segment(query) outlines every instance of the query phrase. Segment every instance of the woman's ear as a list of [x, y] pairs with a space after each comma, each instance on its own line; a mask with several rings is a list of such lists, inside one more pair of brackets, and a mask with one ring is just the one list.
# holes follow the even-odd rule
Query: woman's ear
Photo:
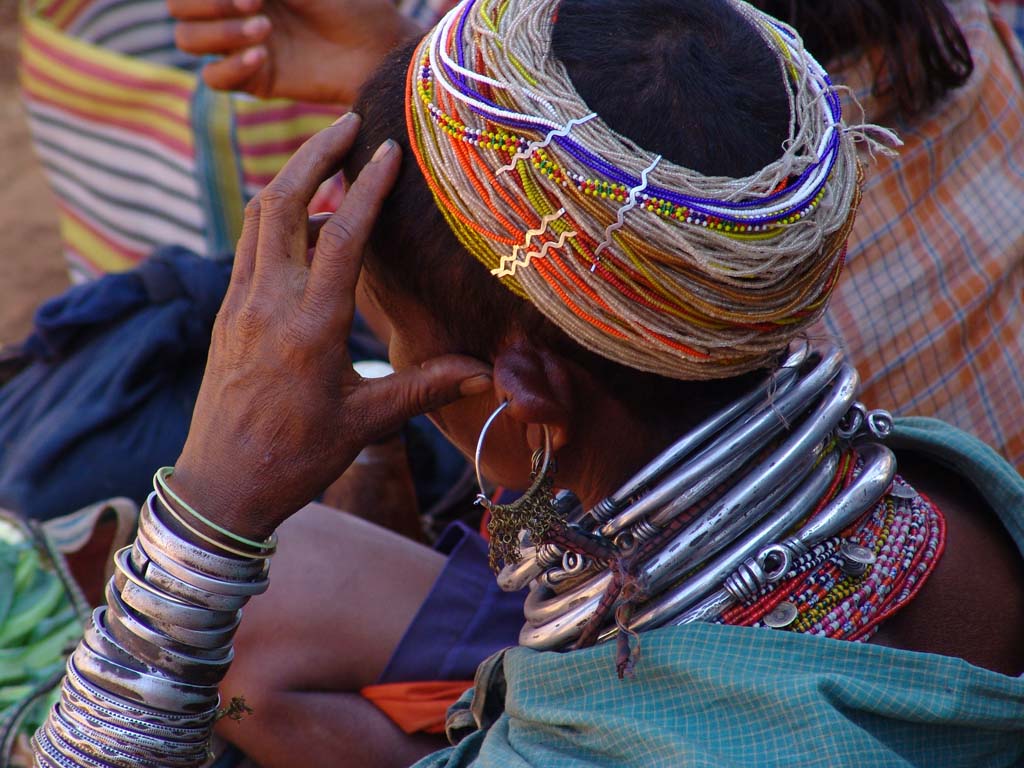
[[564, 358], [541, 345], [531, 345], [524, 339], [518, 338], [510, 341], [494, 358], [494, 378], [495, 392], [499, 400], [507, 400], [510, 404], [506, 412], [512, 418], [527, 427], [527, 439], [533, 451], [543, 446], [543, 424], [550, 430], [553, 450], [557, 452], [571, 441], [571, 415], [573, 411], [573, 389], [570, 365]]

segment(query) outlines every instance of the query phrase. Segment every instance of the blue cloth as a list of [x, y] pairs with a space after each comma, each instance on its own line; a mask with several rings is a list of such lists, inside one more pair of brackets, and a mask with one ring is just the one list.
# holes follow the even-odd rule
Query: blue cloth
[[[424, 758], [416, 768], [581, 768], [594, 766], [652, 768], [823, 768], [835, 766], [884, 766], [888, 768], [1011, 768], [1024, 765], [1024, 681], [974, 666], [960, 659], [779, 631], [697, 623], [643, 632], [634, 679], [617, 679], [614, 644], [561, 654], [513, 647], [483, 662], [473, 688], [448, 713], [449, 734], [463, 737], [457, 746]], [[891, 444], [930, 456], [976, 486], [1002, 522], [1019, 549], [1024, 553], [1024, 480], [996, 453], [973, 437], [933, 419], [898, 419]]]
[[523, 620], [523, 605], [527, 590], [507, 594], [500, 590], [488, 565], [487, 545], [481, 536], [459, 521], [448, 526], [434, 548], [448, 556], [446, 564], [394, 652], [378, 683], [448, 680], [472, 680], [478, 664], [497, 650], [516, 643]]
[[203, 259], [180, 247], [163, 248], [135, 271], [110, 275], [74, 288], [41, 306], [36, 315], [34, 331], [23, 346], [33, 362], [0, 390], [0, 505], [38, 519], [47, 519], [117, 495], [144, 500], [154, 468], [174, 463], [183, 445], [204, 368], [212, 324], [228, 284], [231, 262]]
[[[37, 519], [49, 519], [111, 497], [125, 496], [141, 503], [147, 495], [154, 469], [174, 463], [183, 447], [205, 366], [212, 326], [230, 279], [231, 261], [204, 259], [182, 247], [165, 247], [133, 271], [108, 275], [71, 289], [38, 308], [32, 334], [22, 346], [32, 364], [0, 389], [0, 505]], [[424, 416], [411, 421], [404, 431], [421, 509], [431, 509], [465, 471], [465, 461]], [[357, 313], [348, 342], [352, 360], [382, 359], [387, 352]]]

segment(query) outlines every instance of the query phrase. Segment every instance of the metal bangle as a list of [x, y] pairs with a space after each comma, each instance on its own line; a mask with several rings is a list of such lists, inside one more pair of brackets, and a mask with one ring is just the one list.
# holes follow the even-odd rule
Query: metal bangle
[[86, 714], [67, 706], [63, 700], [52, 707], [49, 717], [59, 726], [71, 728], [85, 735], [90, 741], [98, 743], [124, 757], [129, 768], [144, 760], [155, 762], [159, 768], [190, 768], [198, 762], [205, 761], [208, 743], [185, 743], [154, 737], [110, 723], [103, 719]]
[[[216, 685], [222, 680], [233, 660], [233, 648], [229, 645], [219, 649], [220, 656], [212, 658], [204, 658], [198, 655], [180, 652], [151, 642], [130, 632], [124, 631], [121, 625], [114, 631], [111, 626], [98, 628], [101, 633], [105, 632], [136, 658], [168, 675], [200, 685]], [[102, 624], [103, 620], [102, 616], [97, 620], [97, 624]]]
[[[201, 514], [185, 501], [168, 485], [167, 480], [174, 475], [174, 467], [164, 467], [157, 470], [154, 476], [154, 487], [164, 504], [170, 508], [164, 497], [164, 492], [177, 504], [188, 512], [191, 516], [211, 529], [233, 541], [260, 551], [274, 552], [277, 546], [277, 534], [273, 534], [263, 541], [256, 541], [240, 535], [210, 520]], [[177, 510], [171, 509], [177, 518]]]
[[106, 643], [114, 645], [145, 665], [163, 674], [199, 685], [215, 685], [223, 678], [233, 659], [233, 651], [230, 644], [218, 650], [220, 654], [212, 658], [205, 658], [175, 651], [147, 641], [131, 632], [125, 632], [118, 628], [119, 637], [111, 631], [105, 620], [106, 606], [94, 610], [91, 630]]
[[81, 673], [73, 655], [68, 659], [66, 681], [80, 697], [105, 710], [110, 709], [161, 727], [188, 729], [209, 729], [216, 717], [218, 704], [214, 703], [208, 709], [196, 712], [179, 712], [156, 709], [134, 699], [127, 699], [113, 692], [104, 689]]
[[209, 654], [209, 658], [216, 658], [229, 645], [238, 627], [238, 623], [222, 629], [208, 630], [187, 630], [180, 628], [171, 628], [169, 633], [166, 626], [160, 627], [149, 618], [140, 616], [120, 599], [112, 582], [108, 582], [105, 592], [108, 610], [106, 618], [108, 627], [118, 624], [128, 631], [157, 645], [179, 651], [193, 653], [201, 657], [205, 654]]
[[111, 768], [108, 763], [88, 755], [63, 739], [53, 728], [53, 722], [48, 719], [41, 729], [55, 750], [65, 758], [71, 760], [73, 765], [79, 768]]
[[63, 709], [78, 715], [104, 721], [112, 727], [118, 727], [138, 734], [143, 737], [189, 745], [196, 749], [204, 748], [209, 738], [210, 724], [189, 728], [178, 728], [157, 724], [126, 715], [109, 707], [100, 706], [84, 697], [66, 680], [62, 686], [60, 704]]
[[[149, 751], [138, 749], [127, 752], [120, 743], [109, 743], [115, 740], [103, 736], [95, 728], [65, 719], [57, 703], [52, 709], [47, 720], [52, 733], [58, 737], [62, 745], [67, 745], [96, 759], [101, 760], [103, 765], [110, 765], [122, 768], [165, 768], [165, 766], [150, 759]], [[172, 762], [167, 763], [166, 768], [170, 768], [177, 761], [172, 758]]]
[[69, 702], [71, 706], [97, 717], [113, 718], [125, 727], [140, 731], [156, 738], [172, 739], [176, 741], [200, 741], [202, 736], [208, 735], [217, 711], [211, 711], [206, 717], [202, 716], [165, 713], [140, 707], [133, 702], [124, 701], [113, 703], [114, 694], [99, 691], [82, 677], [76, 669], [70, 671], [60, 687], [61, 700]]
[[72, 759], [65, 756], [52, 744], [47, 736], [44, 728], [39, 728], [31, 739], [34, 760], [45, 768], [81, 768]]
[[122, 647], [112, 638], [100, 633], [96, 625], [96, 612], [102, 609], [96, 608], [83, 628], [83, 635], [81, 643], [97, 654], [113, 662], [142, 674], [162, 674], [159, 669], [132, 655], [129, 651]]
[[241, 609], [250, 599], [246, 596], [229, 596], [210, 592], [181, 580], [149, 558], [142, 545], [137, 538], [129, 551], [129, 560], [133, 569], [142, 579], [155, 588], [183, 601], [211, 610], [224, 611], [235, 611]]
[[151, 563], [167, 574], [194, 589], [220, 598], [245, 599], [264, 593], [269, 586], [269, 579], [264, 575], [260, 580], [246, 581], [231, 581], [204, 574], [176, 561], [158, 548], [152, 552], [137, 538], [133, 548], [132, 558], [138, 571], [148, 580], [148, 576], [143, 568], [145, 562]]
[[155, 511], [156, 497], [151, 493], [140, 513], [139, 537], [147, 544], [147, 551], [152, 552], [159, 549], [178, 562], [200, 572], [230, 581], [242, 582], [263, 578], [267, 567], [267, 560], [233, 558], [211, 552], [185, 539], [171, 531]]
[[140, 612], [145, 617], [190, 629], [223, 629], [240, 621], [241, 611], [214, 611], [191, 604], [162, 592], [139, 577], [132, 568], [128, 556], [130, 548], [125, 546], [114, 555], [114, 574], [112, 578], [119, 595], [124, 603]]
[[239, 628], [242, 616], [240, 612], [238, 621], [225, 627], [217, 627], [211, 630], [196, 630], [183, 627], [154, 616], [141, 616], [130, 606], [123, 601], [112, 583], [106, 585], [106, 602], [111, 613], [112, 621], [117, 621], [133, 630], [139, 629], [132, 624], [133, 620], [166, 636], [186, 647], [214, 650], [227, 644]]
[[106, 658], [89, 648], [87, 644], [81, 642], [72, 654], [76, 668], [96, 685], [102, 687], [119, 696], [167, 712], [204, 713], [217, 706], [219, 697], [216, 686], [196, 686], [159, 675], [140, 672]]
[[276, 542], [273, 547], [266, 549], [257, 549], [243, 550], [233, 546], [225, 544], [199, 530], [181, 515], [174, 506], [170, 504], [163, 494], [163, 489], [157, 486], [154, 490], [161, 508], [174, 518], [178, 523], [193, 535], [220, 551], [245, 559], [269, 559], [276, 552]]
[[[94, 671], [105, 667], [106, 674], [103, 678], [103, 685], [118, 692], [117, 686], [125, 683], [125, 676], [129, 674], [152, 691], [151, 695], [168, 696], [167, 689], [174, 690], [185, 696], [209, 695], [211, 691], [216, 695], [216, 682], [209, 673], [196, 676], [208, 678], [192, 683], [172, 676], [164, 669], [148, 663], [127, 650], [102, 629], [102, 613], [105, 607], [98, 607], [94, 613], [92, 622], [86, 626], [84, 638], [76, 650], [76, 663], [83, 673], [89, 675], [89, 664]], [[178, 708], [159, 705], [156, 699], [140, 699], [162, 710]], [[113, 674], [117, 679], [116, 685], [110, 678]], [[221, 665], [224, 672], [228, 665]]]

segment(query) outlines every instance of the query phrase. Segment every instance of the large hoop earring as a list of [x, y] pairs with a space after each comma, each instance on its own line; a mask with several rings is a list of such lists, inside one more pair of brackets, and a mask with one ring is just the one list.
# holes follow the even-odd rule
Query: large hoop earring
[[562, 522], [555, 508], [553, 477], [555, 466], [552, 454], [550, 431], [546, 425], [541, 425], [544, 433], [544, 446], [533, 453], [531, 472], [531, 485], [518, 499], [507, 505], [494, 503], [486, 496], [481, 469], [481, 458], [487, 433], [499, 415], [511, 404], [506, 400], [500, 404], [483, 425], [477, 444], [474, 459], [474, 466], [479, 489], [476, 502], [489, 511], [490, 515], [487, 526], [489, 537], [489, 565], [496, 573], [505, 565], [517, 563], [522, 559], [520, 544], [521, 532], [525, 530], [534, 546], [543, 543], [553, 528]]

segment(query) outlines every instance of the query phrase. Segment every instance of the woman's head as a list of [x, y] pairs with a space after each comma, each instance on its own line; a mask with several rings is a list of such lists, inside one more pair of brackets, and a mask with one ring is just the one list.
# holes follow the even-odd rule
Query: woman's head
[[[724, 379], [712, 385], [663, 377], [614, 362], [580, 345], [572, 335], [550, 321], [531, 303], [505, 288], [456, 238], [434, 200], [410, 146], [406, 122], [407, 70], [416, 45], [409, 45], [394, 54], [366, 85], [356, 109], [364, 116], [364, 133], [347, 170], [352, 174], [368, 160], [371, 149], [388, 137], [398, 140], [405, 153], [402, 174], [373, 234], [367, 268], [373, 292], [396, 325], [395, 352], [400, 362], [413, 362], [442, 351], [457, 351], [496, 362], [496, 379], [501, 385], [503, 354], [534, 382], [558, 360], [565, 372], [552, 374], [563, 383], [547, 389], [578, 387], [565, 379], [586, 379], [646, 430], [673, 432], [748, 386], [760, 373]], [[778, 160], [791, 131], [791, 93], [781, 73], [778, 57], [755, 29], [730, 3], [701, 0], [566, 0], [559, 5], [551, 36], [552, 55], [563, 65], [582, 102], [612, 130], [671, 163], [711, 177], [745, 178]]]

